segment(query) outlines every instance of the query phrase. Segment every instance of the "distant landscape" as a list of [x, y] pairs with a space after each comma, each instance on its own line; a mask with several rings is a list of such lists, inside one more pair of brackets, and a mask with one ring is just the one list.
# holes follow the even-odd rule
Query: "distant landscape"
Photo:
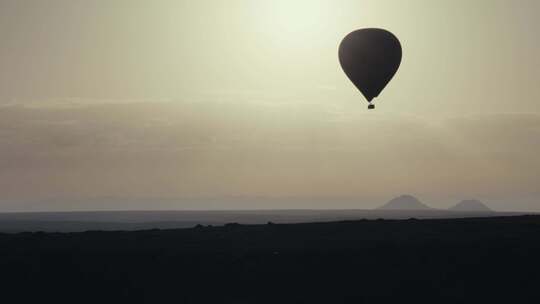
[[199, 225], [209, 225], [220, 226], [230, 223], [250, 224], [283, 223], [331, 222], [336, 221], [368, 219], [406, 219], [413, 218], [422, 219], [512, 216], [523, 215], [523, 212], [496, 212], [490, 209], [483, 203], [477, 200], [465, 200], [446, 210], [431, 208], [412, 195], [402, 195], [375, 209], [335, 210], [246, 210], [212, 211], [105, 211], [83, 212], [37, 212], [15, 213], [0, 213], [0, 232], [23, 232], [27, 231], [62, 232], [103, 231], [122, 230], [126, 231], [156, 229], [190, 228]]

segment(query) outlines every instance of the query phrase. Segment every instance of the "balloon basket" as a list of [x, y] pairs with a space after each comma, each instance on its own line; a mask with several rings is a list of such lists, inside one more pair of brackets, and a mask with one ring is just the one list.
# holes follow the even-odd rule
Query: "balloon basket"
[[375, 105], [371, 104], [368, 106], [368, 110], [372, 110], [375, 109]]

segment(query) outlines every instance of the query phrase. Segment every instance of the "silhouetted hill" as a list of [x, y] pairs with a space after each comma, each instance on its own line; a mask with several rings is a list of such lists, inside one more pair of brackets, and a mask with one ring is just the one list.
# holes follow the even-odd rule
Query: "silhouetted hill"
[[290, 223], [329, 222], [366, 219], [401, 219], [416, 218], [420, 219], [507, 216], [523, 215], [523, 213], [501, 212], [464, 212], [434, 209], [414, 210], [384, 210], [380, 209], [366, 210], [356, 209], [358, 210], [241, 210], [219, 211], [110, 211], [88, 212], [48, 212], [26, 213], [0, 213], [0, 232], [7, 232], [11, 233], [39, 231], [50, 232], [116, 231], [127, 231], [157, 229], [168, 229], [191, 228], [198, 224], [219, 226], [234, 222], [242, 224], [263, 224], [270, 222], [281, 224]]
[[454, 206], [448, 209], [452, 211], [469, 212], [490, 212], [494, 211], [489, 208], [483, 203], [477, 200], [463, 200]]
[[416, 197], [409, 195], [402, 195], [391, 200], [384, 205], [378, 208], [380, 210], [431, 210], [433, 209], [419, 201]]

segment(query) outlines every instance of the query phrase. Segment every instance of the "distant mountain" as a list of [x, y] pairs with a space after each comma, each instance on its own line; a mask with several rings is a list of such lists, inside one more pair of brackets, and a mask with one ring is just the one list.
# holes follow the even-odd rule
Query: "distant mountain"
[[471, 212], [491, 212], [493, 211], [480, 201], [476, 200], [463, 200], [454, 206], [448, 209], [452, 211]]
[[409, 195], [402, 195], [391, 200], [384, 205], [377, 209], [384, 210], [429, 210], [433, 209], [423, 203], [419, 201], [416, 197]]

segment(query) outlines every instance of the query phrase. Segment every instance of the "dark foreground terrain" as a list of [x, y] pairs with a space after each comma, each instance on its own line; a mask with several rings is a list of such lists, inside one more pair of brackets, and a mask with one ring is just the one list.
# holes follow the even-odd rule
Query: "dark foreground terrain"
[[357, 221], [314, 224], [295, 224], [247, 226], [231, 224], [224, 227], [202, 227], [178, 230], [155, 230], [134, 232], [35, 233], [0, 234], [0, 286], [2, 299], [17, 297], [4, 303], [324, 303], [540, 303], [540, 216], [521, 216], [477, 219], [391, 220]]

